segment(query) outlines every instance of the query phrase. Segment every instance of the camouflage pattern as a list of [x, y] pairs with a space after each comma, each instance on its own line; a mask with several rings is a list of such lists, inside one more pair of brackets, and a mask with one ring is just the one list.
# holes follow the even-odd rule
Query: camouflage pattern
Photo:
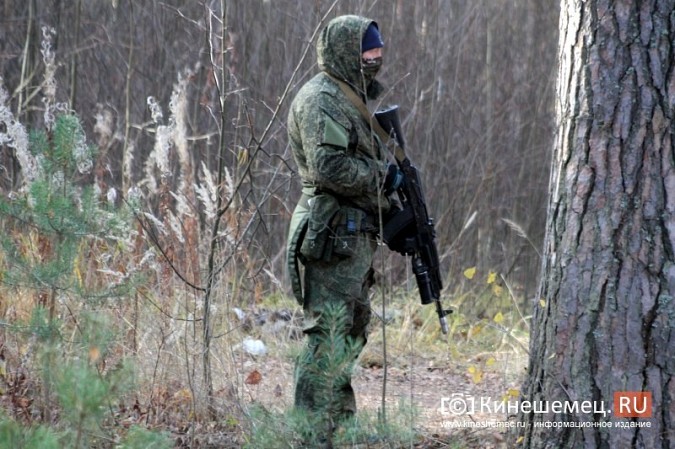
[[[288, 132], [291, 146], [304, 187], [313, 187], [325, 192], [331, 192], [372, 214], [378, 214], [378, 203], [385, 213], [389, 207], [388, 199], [380, 195], [382, 183], [386, 174], [386, 157], [382, 146], [363, 117], [327, 73], [346, 82], [364, 97], [366, 89], [360, 69], [361, 59], [360, 47], [362, 35], [372, 21], [358, 16], [343, 16], [332, 20], [321, 33], [317, 47], [319, 65], [323, 70], [301, 88], [291, 106], [288, 118]], [[331, 130], [341, 131], [345, 139], [340, 142], [330, 138]]]
[[[347, 258], [335, 258], [328, 262], [320, 261], [306, 265], [305, 271], [304, 331], [307, 335], [307, 344], [299, 356], [296, 365], [295, 407], [309, 411], [322, 413], [319, 419], [329, 419], [333, 424], [349, 418], [356, 413], [356, 401], [350, 381], [353, 364], [367, 340], [367, 329], [371, 315], [368, 291], [372, 284], [372, 262], [377, 243], [375, 239], [365, 234], [355, 237], [354, 255]], [[343, 360], [339, 372], [323, 373], [315, 367], [326, 364], [327, 352], [332, 350], [332, 346], [346, 346], [351, 348], [352, 360]], [[326, 334], [333, 324], [325, 312], [330, 307], [341, 307], [345, 310], [343, 333], [344, 341], [332, 341]]]
[[[376, 217], [390, 209], [389, 200], [381, 194], [387, 166], [385, 149], [358, 110], [331, 77], [344, 81], [365, 100], [374, 96], [383, 89], [376, 80], [367, 85], [361, 72], [361, 42], [363, 34], [372, 21], [359, 16], [342, 16], [331, 21], [321, 33], [317, 46], [318, 62], [322, 71], [301, 88], [291, 106], [288, 118], [288, 132], [293, 154], [299, 170], [305, 194], [328, 193], [337, 197], [344, 210], [356, 211], [369, 217]], [[350, 374], [353, 363], [366, 342], [367, 328], [370, 318], [368, 291], [372, 283], [372, 261], [377, 245], [376, 236], [362, 230], [334, 240], [349, 249], [348, 255], [337, 250], [329, 257], [311, 261], [305, 260], [302, 302], [305, 316], [304, 331], [307, 335], [307, 345], [296, 361], [295, 407], [328, 417], [330, 425], [355, 413], [356, 405], [353, 389], [350, 384]], [[330, 327], [326, 315], [327, 307], [339, 305], [345, 311], [342, 344], [355, 348], [353, 356], [345, 366], [345, 373], [321, 373], [321, 358], [330, 353], [332, 343], [326, 341], [324, 330]], [[301, 200], [294, 212], [293, 224], [303, 223], [308, 210]], [[291, 226], [289, 241], [297, 241], [298, 229]], [[295, 249], [290, 247], [289, 258], [295, 258]], [[329, 383], [331, 392], [325, 391]], [[336, 236], [339, 229], [332, 229]]]

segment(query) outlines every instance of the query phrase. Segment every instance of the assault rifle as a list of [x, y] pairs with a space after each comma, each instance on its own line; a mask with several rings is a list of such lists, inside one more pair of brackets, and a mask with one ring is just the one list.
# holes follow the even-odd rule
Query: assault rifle
[[393, 106], [386, 109], [375, 112], [375, 118], [384, 131], [393, 139], [397, 146], [394, 153], [399, 167], [404, 176], [404, 181], [397, 191], [402, 204], [402, 209], [394, 213], [386, 222], [383, 228], [383, 239], [390, 249], [412, 257], [412, 269], [415, 276], [422, 304], [426, 305], [435, 302], [443, 335], [448, 333], [446, 316], [453, 311], [443, 309], [440, 299], [442, 283], [439, 267], [439, 259], [435, 239], [434, 221], [429, 217], [419, 173], [405, 153], [405, 143], [398, 115], [398, 106]]

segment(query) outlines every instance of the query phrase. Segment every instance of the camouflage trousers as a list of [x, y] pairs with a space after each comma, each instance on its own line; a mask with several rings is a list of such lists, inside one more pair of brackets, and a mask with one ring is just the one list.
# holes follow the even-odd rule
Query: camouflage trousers
[[316, 261], [308, 264], [305, 268], [304, 284], [305, 290], [303, 306], [304, 312], [304, 331], [307, 336], [306, 346], [296, 361], [295, 407], [306, 411], [320, 422], [332, 426], [356, 414], [356, 401], [351, 382], [351, 372], [357, 357], [367, 342], [367, 328], [371, 315], [368, 292], [373, 282], [372, 262], [377, 245], [375, 238], [367, 233], [357, 233], [350, 244], [354, 252], [350, 257], [333, 256], [330, 261]]

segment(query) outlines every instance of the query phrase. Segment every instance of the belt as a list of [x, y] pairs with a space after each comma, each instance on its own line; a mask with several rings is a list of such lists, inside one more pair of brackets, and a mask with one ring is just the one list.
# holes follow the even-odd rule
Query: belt
[[[351, 204], [346, 204], [342, 201], [340, 201], [341, 207], [347, 207], [358, 210], [362, 214], [361, 225], [359, 228], [360, 232], [374, 234], [378, 234], [380, 229], [379, 221], [377, 216], [368, 213], [362, 209]], [[315, 195], [303, 192], [299, 201], [299, 204], [309, 210], [311, 209], [310, 205], [310, 201]]]
[[365, 214], [361, 222], [361, 226], [360, 228], [361, 232], [366, 233], [375, 234], [379, 234], [380, 227], [379, 222], [376, 216], [368, 214], [364, 212]]

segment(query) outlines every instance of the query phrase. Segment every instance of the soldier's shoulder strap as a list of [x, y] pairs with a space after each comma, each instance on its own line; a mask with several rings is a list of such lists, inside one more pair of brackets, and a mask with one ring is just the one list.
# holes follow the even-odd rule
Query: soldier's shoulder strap
[[[330, 74], [326, 73], [327, 76], [337, 84], [345, 95], [361, 114], [364, 119], [370, 126], [372, 131], [376, 133], [384, 143], [393, 141], [389, 133], [384, 130], [375, 117], [369, 111], [365, 103], [357, 93], [345, 82], [337, 78]], [[398, 145], [394, 145], [394, 156], [399, 161], [406, 159], [405, 151]]]

